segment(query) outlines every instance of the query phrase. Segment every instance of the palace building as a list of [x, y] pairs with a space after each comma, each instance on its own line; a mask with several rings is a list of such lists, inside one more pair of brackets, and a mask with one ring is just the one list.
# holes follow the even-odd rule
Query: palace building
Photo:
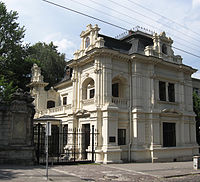
[[[72, 131], [74, 128], [89, 131], [93, 128], [99, 133], [94, 139], [95, 162], [108, 163], [114, 163], [126, 161], [142, 162], [149, 161], [155, 162], [160, 161], [178, 161], [191, 160], [193, 155], [198, 154], [198, 147], [196, 140], [195, 115], [193, 111], [193, 105], [192, 98], [193, 88], [191, 75], [197, 70], [189, 66], [183, 64], [181, 56], [175, 55], [172, 48], [173, 40], [163, 32], [160, 34], [151, 34], [140, 31], [131, 31], [119, 40], [99, 33], [100, 29], [97, 25], [88, 25], [86, 30], [80, 34], [81, 44], [80, 49], [75, 52], [73, 60], [67, 62], [66, 73], [62, 81], [46, 92], [44, 88], [47, 84], [43, 80], [40, 68], [34, 63], [32, 70], [32, 79], [29, 85], [32, 95], [35, 99], [34, 103], [36, 111], [35, 119], [44, 117], [46, 115], [56, 118], [51, 124], [58, 126], [60, 130]], [[84, 141], [79, 137], [75, 138], [78, 145], [78, 150], [87, 151], [91, 151], [91, 134], [86, 134]], [[61, 146], [67, 149], [68, 140]], [[90, 158], [89, 152], [86, 156], [81, 155], [78, 157]]]

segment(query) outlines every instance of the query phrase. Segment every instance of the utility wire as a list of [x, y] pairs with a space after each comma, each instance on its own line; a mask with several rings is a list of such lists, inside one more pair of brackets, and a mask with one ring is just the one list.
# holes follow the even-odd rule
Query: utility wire
[[[92, 19], [94, 19], [103, 23], [107, 24], [111, 26], [113, 26], [120, 29], [127, 31], [129, 31], [129, 30], [120, 26], [114, 24], [107, 21], [105, 21], [101, 19], [95, 17], [81, 12], [70, 8], [68, 8], [64, 6], [45, 0], [41, 0], [45, 2], [61, 8], [68, 10], [81, 15], [84, 16], [88, 17]], [[173, 48], [185, 53], [186, 53], [195, 57], [200, 58], [200, 56], [184, 50], [176, 47], [172, 46]]]
[[[94, 1], [95, 0], [88, 0], [98, 5], [108, 9], [112, 11], [116, 12], [121, 15], [121, 14], [125, 16], [140, 22], [142, 22], [142, 21], [136, 19], [128, 15], [118, 11], [114, 9], [108, 7], [104, 5]], [[108, 14], [104, 12], [98, 10], [92, 7], [86, 5], [74, 0], [70, 0], [76, 3], [84, 6], [99, 12], [110, 16], [111, 17], [113, 17], [125, 22], [126, 24], [127, 22], [130, 26], [130, 22], [124, 21], [126, 20], [119, 19], [119, 18]], [[190, 41], [188, 41], [188, 40], [181, 37], [180, 38], [175, 35], [171, 34], [171, 36], [173, 36], [173, 37], [183, 41], [186, 42], [190, 43], [189, 44], [199, 48], [199, 45], [195, 44]], [[199, 52], [198, 51], [200, 50], [195, 49], [185, 45], [185, 47], [187, 47], [192, 50], [195, 51]], [[155, 28], [156, 28], [161, 31], [164, 31], [160, 29], [151, 25], [148, 25]], [[178, 41], [175, 42], [181, 45], [184, 45]], [[144, 23], [146, 24], [147, 23], [143, 22]], [[170, 36], [170, 33], [168, 33], [169, 34]]]
[[73, 10], [75, 9], [68, 8], [64, 6], [51, 2], [47, 0], [41, 0], [43, 1], [58, 7], [71, 11], [84, 16], [94, 19], [103, 23], [109, 24], [110, 25], [121, 29], [126, 31], [130, 31], [127, 29], [122, 27], [111, 23], [104, 20], [102, 20], [93, 16], [83, 13], [79, 11]]
[[79, 2], [75, 0], [69, 0], [71, 1], [86, 7], [94, 10], [97, 12], [101, 13], [110, 17], [112, 17], [116, 19], [126, 23], [130, 26], [130, 22], [127, 21], [116, 16], [110, 15], [110, 14], [97, 9], [87, 5]]
[[[123, 15], [130, 18], [131, 19], [132, 19], [138, 22], [144, 23], [145, 25], [149, 25], [148, 26], [158, 30], [162, 32], [163, 30], [155, 26], [149, 24], [143, 21], [136, 19], [131, 16], [124, 13], [116, 10], [112, 8], [106, 6], [93, 0], [88, 0], [92, 2], [93, 2], [93, 3], [105, 8], [117, 13], [120, 15]], [[171, 33], [166, 32], [168, 33], [166, 34], [173, 36], [173, 37], [183, 41], [189, 43], [189, 45], [192, 45], [198, 48], [199, 48], [199, 45], [196, 44], [190, 41], [188, 41], [188, 40], [181, 37], [177, 37], [177, 36]], [[198, 52], [199, 50], [193, 48], [193, 50], [197, 51]], [[179, 42], [177, 41], [176, 41], [177, 43]], [[183, 45], [180, 43], [179, 43], [179, 44]], [[77, 3], [79, 3], [78, 1]], [[188, 47], [187, 45], [186, 47]]]
[[182, 52], [189, 54], [198, 58], [200, 58], [200, 56], [197, 55], [192, 53], [179, 48], [173, 46], [171, 47]]
[[175, 24], [176, 24], [181, 27], [185, 29], [190, 31], [191, 32], [192, 32], [197, 35], [200, 36], [200, 34], [183, 25], [175, 21], [160, 14], [152, 10], [151, 9], [144, 6], [132, 0], [126, 0], [128, 1], [135, 5], [140, 7], [158, 16], [162, 17], [162, 18], [170, 21]]
[[[136, 12], [135, 13], [140, 15], [148, 19], [149, 21], [149, 19], [155, 22], [156, 23], [158, 23], [157, 21], [152, 18], [141, 13], [137, 11], [125, 6], [121, 4], [116, 2], [117, 1], [110, 0], [108, 1], [119, 6], [120, 7], [122, 7], [132, 12]], [[175, 31], [185, 35], [184, 33], [177, 29], [173, 27], [171, 27], [168, 25], [161, 23], [158, 24], [160, 24], [165, 26], [173, 30], [175, 30]], [[199, 43], [199, 40], [195, 39], [193, 36], [187, 35], [186, 36], [191, 38]]]
[[113, 11], [114, 12], [119, 13], [117, 14], [123, 15], [130, 18], [131, 19], [132, 19], [138, 22], [144, 23], [144, 24], [149, 26], [150, 27], [157, 29], [157, 27], [150, 24], [148, 24], [145, 22], [141, 20], [139, 20], [133, 17], [121, 12], [116, 10], [113, 8], [108, 7], [104, 5], [93, 0], [88, 0], [100, 6]]

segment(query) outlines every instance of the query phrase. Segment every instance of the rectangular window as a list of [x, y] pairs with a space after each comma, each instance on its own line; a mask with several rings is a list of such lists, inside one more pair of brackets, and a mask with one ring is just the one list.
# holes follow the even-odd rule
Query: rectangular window
[[112, 83], [112, 96], [115, 97], [119, 97], [119, 84], [118, 83], [114, 83], [113, 85]]
[[109, 138], [109, 142], [115, 142], [116, 140], [115, 141], [115, 136], [110, 136]]
[[166, 101], [166, 83], [162, 81], [159, 81], [159, 97], [161, 101]]
[[63, 105], [67, 105], [67, 97], [63, 97]]
[[176, 146], [176, 128], [175, 130], [176, 124], [174, 123], [170, 123], [164, 122], [163, 125], [163, 147], [172, 147]]
[[47, 109], [50, 108], [56, 107], [55, 106], [55, 101], [50, 101], [52, 100], [48, 101], [47, 102]]
[[126, 145], [126, 129], [118, 129], [118, 145]]
[[95, 93], [95, 89], [90, 89], [89, 92], [89, 98], [94, 98]]
[[175, 102], [175, 93], [174, 84], [172, 83], [168, 83], [168, 98], [169, 102]]

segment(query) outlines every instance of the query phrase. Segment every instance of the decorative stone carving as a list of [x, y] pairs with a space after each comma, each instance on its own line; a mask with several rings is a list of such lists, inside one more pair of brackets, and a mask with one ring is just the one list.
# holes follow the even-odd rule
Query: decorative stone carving
[[0, 107], [0, 115], [3, 117], [0, 117], [0, 133], [5, 133], [2, 135], [0, 135], [0, 163], [13, 164], [33, 164], [35, 159], [35, 155], [33, 141], [33, 117], [35, 113], [34, 107], [32, 103], [34, 99], [30, 95], [30, 94], [26, 92], [24, 93], [21, 89], [17, 89], [17, 91], [13, 94], [12, 99], [13, 100], [10, 105], [4, 106], [8, 109], [4, 110]]
[[160, 34], [155, 33], [153, 36], [153, 46], [146, 46], [144, 51], [146, 56], [155, 56], [164, 59], [166, 61], [175, 62], [179, 64], [182, 64], [182, 60], [181, 56], [177, 55], [174, 55], [174, 51], [172, 49], [173, 40], [169, 37], [167, 37], [165, 32], [161, 32]]
[[43, 76], [41, 75], [41, 71], [40, 67], [37, 66], [37, 64], [33, 64], [33, 66], [31, 70], [32, 72], [32, 77], [31, 82], [43, 82]]
[[93, 28], [91, 24], [87, 25], [86, 31], [82, 31], [81, 36], [80, 34], [81, 40], [81, 46], [80, 50], [77, 50], [74, 54], [74, 58], [75, 60], [86, 54], [86, 52], [96, 47], [98, 48], [103, 47], [105, 42], [102, 37], [98, 37], [98, 33], [100, 29], [98, 26], [99, 25], [94, 25], [94, 27]]

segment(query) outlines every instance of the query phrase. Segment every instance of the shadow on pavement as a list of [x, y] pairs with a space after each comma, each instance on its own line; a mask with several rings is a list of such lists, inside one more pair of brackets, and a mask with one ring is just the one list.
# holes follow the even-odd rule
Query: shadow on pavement
[[[8, 180], [8, 181], [12, 179], [17, 178], [21, 176], [26, 176], [26, 174], [24, 174], [24, 171], [28, 170], [30, 171], [36, 169], [44, 169], [43, 167], [37, 166], [24, 166], [8, 165], [0, 165], [0, 181], [3, 180]], [[41, 177], [41, 174], [40, 175]]]

